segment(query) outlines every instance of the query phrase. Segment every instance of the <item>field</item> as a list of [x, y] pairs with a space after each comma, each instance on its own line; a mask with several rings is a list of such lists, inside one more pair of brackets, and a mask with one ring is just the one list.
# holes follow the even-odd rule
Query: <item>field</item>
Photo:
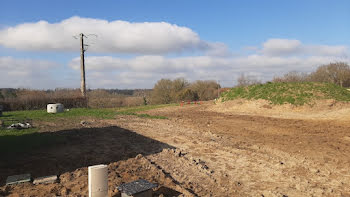
[[[48, 116], [45, 112], [37, 111], [30, 115], [25, 112], [4, 113], [5, 118], [31, 116], [36, 129], [32, 129], [26, 134], [18, 134], [2, 131], [0, 139], [6, 141], [11, 138], [13, 143], [2, 145], [0, 167], [0, 195], [19, 196], [88, 196], [87, 166], [102, 163], [109, 165], [109, 196], [121, 196], [116, 188], [119, 184], [142, 178], [160, 185], [155, 190], [155, 196], [350, 196], [350, 133], [350, 104], [333, 100], [321, 100], [309, 105], [298, 106], [289, 104], [273, 105], [267, 100], [252, 100], [238, 99], [222, 103], [206, 102], [201, 105], [188, 105], [182, 106], [174, 105], [148, 106], [136, 108], [94, 110], [82, 109], [73, 110], [57, 116]], [[6, 176], [21, 173], [31, 173], [33, 177], [45, 176], [55, 174], [59, 175], [59, 183], [35, 186], [29, 183], [15, 186], [5, 186]], [[27, 142], [27, 139], [42, 139], [34, 145], [17, 142]], [[87, 123], [81, 125], [82, 120]]]

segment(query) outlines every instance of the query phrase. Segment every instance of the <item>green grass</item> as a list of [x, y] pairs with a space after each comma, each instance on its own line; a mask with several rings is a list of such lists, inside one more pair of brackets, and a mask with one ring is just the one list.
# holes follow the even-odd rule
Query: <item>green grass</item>
[[115, 110], [111, 109], [98, 109], [78, 108], [74, 108], [64, 112], [65, 113], [49, 114], [45, 111], [47, 110], [32, 110], [20, 111], [4, 112], [5, 119], [7, 117], [11, 118], [24, 119], [28, 118], [34, 120], [38, 120], [47, 121], [59, 118], [64, 118], [85, 117], [93, 117], [105, 119], [109, 118], [113, 118], [115, 114]]
[[[44, 110], [32, 110], [20, 111], [4, 112], [2, 117], [0, 117], [0, 120], [3, 120], [5, 123], [5, 128], [14, 123], [23, 122], [27, 120], [34, 121], [54, 121], [60, 119], [67, 119], [67, 118], [71, 119], [83, 117], [92, 117], [102, 119], [111, 119], [116, 115], [116, 111], [112, 109], [93, 109], [80, 108], [72, 109], [68, 111], [63, 112], [65, 113], [49, 114]], [[8, 129], [0, 127], [0, 136], [4, 134], [4, 130], [5, 131], [9, 131]], [[35, 131], [36, 129], [32, 128], [31, 130]], [[9, 134], [9, 132], [5, 132], [5, 133]], [[10, 130], [13, 131], [15, 130]]]
[[49, 114], [44, 110], [18, 111], [4, 112], [2, 117], [0, 117], [5, 123], [5, 127], [0, 128], [0, 154], [13, 154], [21, 152], [26, 152], [35, 148], [52, 146], [57, 144], [66, 140], [64, 137], [59, 137], [52, 135], [49, 133], [39, 133], [39, 128], [21, 129], [23, 130], [11, 129], [6, 129], [6, 127], [14, 123], [23, 122], [29, 119], [34, 122], [37, 121], [53, 121], [60, 120], [62, 121], [67, 120], [78, 119], [84, 117], [91, 117], [101, 119], [113, 119], [117, 115], [134, 115], [142, 118], [159, 119], [168, 119], [163, 116], [155, 116], [139, 112], [170, 106], [175, 106], [175, 104], [171, 104], [169, 105], [152, 105], [133, 107], [126, 107], [110, 109], [95, 109], [81, 108], [71, 109], [63, 113], [53, 114]]
[[250, 100], [255, 99], [262, 99], [270, 101], [271, 104], [284, 104], [289, 103], [295, 105], [302, 105], [307, 104], [312, 105], [315, 100], [326, 99], [333, 99], [337, 101], [350, 101], [350, 91], [337, 85], [328, 83], [315, 83], [311, 82], [295, 83], [272, 83], [270, 82], [265, 84], [253, 85], [246, 87], [237, 87], [230, 90], [221, 94], [222, 101], [232, 100], [234, 99], [241, 98]]
[[[53, 121], [59, 119], [63, 119], [67, 118], [71, 119], [85, 117], [91, 117], [101, 119], [111, 119], [118, 115], [134, 115], [139, 117], [157, 119], [166, 119], [166, 117], [158, 116], [153, 116], [146, 114], [139, 114], [138, 112], [146, 111], [148, 110], [166, 107], [171, 106], [175, 106], [175, 104], [169, 104], [165, 105], [150, 105], [133, 107], [111, 108], [100, 109], [78, 108], [71, 109], [68, 111], [63, 112], [65, 113], [49, 114], [44, 110], [34, 110], [20, 111], [4, 112], [2, 117], [0, 119], [5, 121], [6, 127], [13, 123], [24, 121], [28, 119], [35, 121]], [[5, 130], [2, 128], [0, 128], [0, 131]]]

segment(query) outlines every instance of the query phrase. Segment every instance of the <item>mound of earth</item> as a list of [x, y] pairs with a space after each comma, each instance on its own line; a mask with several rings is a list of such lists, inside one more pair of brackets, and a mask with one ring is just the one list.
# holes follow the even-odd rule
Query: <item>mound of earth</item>
[[226, 113], [248, 115], [254, 115], [275, 117], [279, 118], [298, 119], [314, 119], [333, 120], [350, 121], [350, 103], [346, 102], [337, 101], [332, 99], [323, 100], [319, 100], [315, 101], [313, 105], [306, 105], [298, 106], [290, 104], [275, 105], [266, 100], [261, 99], [255, 100], [237, 99], [223, 102], [219, 101], [214, 105], [210, 106], [207, 110], [221, 113]]
[[268, 101], [273, 104], [284, 104], [289, 103], [295, 105], [303, 105], [307, 104], [312, 105], [319, 100], [326, 100], [331, 99], [337, 101], [343, 101], [350, 102], [350, 92], [345, 88], [339, 86], [335, 84], [327, 83], [304, 82], [286, 83], [273, 83], [269, 82], [264, 84], [251, 85], [246, 87], [236, 87], [222, 93], [221, 96], [221, 100], [225, 101], [238, 99], [240, 98], [244, 99], [253, 100], [263, 99]]

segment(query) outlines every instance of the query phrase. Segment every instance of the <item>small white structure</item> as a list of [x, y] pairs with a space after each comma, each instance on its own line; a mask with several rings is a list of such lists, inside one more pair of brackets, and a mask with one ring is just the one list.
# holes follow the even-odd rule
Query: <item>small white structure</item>
[[53, 104], [48, 104], [47, 107], [47, 112], [50, 113], [60, 113], [64, 112], [64, 108], [63, 104], [57, 103]]
[[93, 166], [89, 166], [88, 169], [88, 181], [89, 193], [89, 197], [107, 197], [108, 195], [108, 169], [107, 165], [97, 165]]

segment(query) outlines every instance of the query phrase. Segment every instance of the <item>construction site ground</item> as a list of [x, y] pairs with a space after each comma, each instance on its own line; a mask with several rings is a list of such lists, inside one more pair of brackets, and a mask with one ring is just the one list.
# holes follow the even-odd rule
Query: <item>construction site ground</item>
[[[88, 166], [98, 164], [108, 164], [109, 196], [121, 196], [116, 187], [122, 183], [129, 182], [142, 178], [159, 185], [154, 191], [154, 196], [298, 196], [350, 196], [350, 105], [326, 101], [313, 107], [273, 106], [261, 101], [246, 101], [242, 100], [216, 104], [209, 102], [193, 105], [175, 106], [151, 110], [143, 113], [168, 117], [168, 119], [148, 119], [135, 116], [119, 115], [110, 120], [84, 119], [88, 124], [82, 126], [77, 122], [71, 121], [43, 123], [45, 131], [57, 136], [64, 136], [67, 140], [57, 146], [37, 149], [25, 154], [2, 158], [0, 162], [0, 196], [88, 196]], [[59, 174], [59, 182], [50, 184], [36, 185], [28, 183], [6, 186], [5, 181], [8, 175], [28, 173], [35, 177]]]

